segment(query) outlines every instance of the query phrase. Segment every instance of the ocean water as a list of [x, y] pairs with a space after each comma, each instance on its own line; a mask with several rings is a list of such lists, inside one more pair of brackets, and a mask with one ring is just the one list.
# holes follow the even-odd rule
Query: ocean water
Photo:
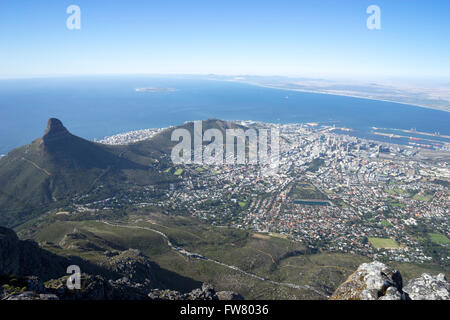
[[[450, 135], [450, 113], [431, 109], [393, 103], [348, 97], [298, 92], [259, 87], [240, 83], [171, 77], [172, 78], [142, 76], [112, 76], [102, 77], [45, 78], [33, 79], [0, 80], [0, 154], [5, 154], [12, 149], [28, 143], [42, 135], [49, 117], [58, 117], [72, 133], [88, 139], [100, 138], [127, 131], [176, 125], [191, 120], [218, 118], [225, 120], [252, 120], [281, 123], [292, 123], [317, 122], [355, 129], [358, 136], [373, 138], [371, 127], [405, 129], [414, 128], [418, 131]], [[136, 92], [136, 88], [144, 87], [173, 88], [175, 92]]]

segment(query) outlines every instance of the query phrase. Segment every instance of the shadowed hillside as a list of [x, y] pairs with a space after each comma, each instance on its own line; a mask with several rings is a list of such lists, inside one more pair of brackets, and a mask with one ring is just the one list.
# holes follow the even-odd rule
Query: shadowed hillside
[[[106, 145], [89, 141], [71, 134], [58, 119], [53, 118], [49, 120], [43, 136], [26, 145], [9, 152], [6, 156], [0, 159], [0, 225], [12, 227], [19, 225], [51, 209], [69, 204], [72, 198], [89, 194], [94, 200], [103, 199], [114, 195], [121, 190], [126, 190], [138, 186], [159, 184], [177, 180], [174, 176], [165, 174], [162, 170], [169, 166], [171, 148], [178, 143], [171, 140], [172, 131], [177, 128], [183, 128], [193, 132], [193, 123], [190, 122], [178, 127], [172, 127], [147, 140], [127, 145]], [[203, 131], [212, 128], [219, 129], [224, 135], [226, 129], [241, 127], [230, 123], [217, 120], [203, 121]]]
[[126, 146], [107, 146], [82, 139], [69, 133], [59, 120], [50, 118], [43, 137], [37, 139], [30, 144], [14, 150], [0, 160], [0, 225], [13, 226], [19, 224], [44, 211], [51, 208], [56, 204], [64, 204], [77, 194], [89, 193], [96, 185], [104, 185], [104, 196], [112, 193], [116, 190], [134, 184], [152, 183], [163, 178], [158, 174], [157, 163], [150, 157], [140, 157], [139, 162], [128, 159]]

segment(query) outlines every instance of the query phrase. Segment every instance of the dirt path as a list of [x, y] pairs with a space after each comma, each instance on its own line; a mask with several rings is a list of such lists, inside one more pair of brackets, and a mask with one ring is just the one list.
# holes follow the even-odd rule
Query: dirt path
[[51, 173], [47, 171], [48, 170], [42, 168], [32, 161], [28, 159], [24, 158], [21, 158], [26, 161], [42, 172], [46, 174], [47, 176], [51, 176]]
[[184, 249], [174, 246], [170, 241], [167, 235], [157, 230], [152, 229], [147, 227], [136, 226], [132, 225], [125, 225], [113, 224], [107, 221], [99, 220], [97, 221], [106, 224], [110, 226], [134, 229], [141, 229], [151, 231], [156, 233], [162, 236], [166, 240], [169, 247], [174, 250], [190, 258], [202, 260], [211, 262], [233, 270], [246, 275], [252, 278], [262, 281], [270, 283], [274, 285], [287, 287], [297, 289], [304, 289], [313, 291], [321, 296], [328, 298], [328, 295], [308, 285], [300, 285], [289, 283], [283, 283], [274, 281], [257, 275], [243, 270], [235, 266], [229, 265], [226, 264], [213, 259], [211, 259], [196, 253], [192, 253]]

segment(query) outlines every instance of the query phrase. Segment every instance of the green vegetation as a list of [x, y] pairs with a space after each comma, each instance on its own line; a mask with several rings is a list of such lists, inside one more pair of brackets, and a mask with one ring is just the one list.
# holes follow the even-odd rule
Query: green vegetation
[[[13, 151], [0, 159], [0, 225], [14, 225], [23, 238], [34, 238], [46, 249], [63, 256], [74, 255], [101, 265], [109, 259], [104, 251], [138, 249], [154, 263], [154, 270], [165, 287], [183, 291], [196, 287], [201, 282], [211, 282], [219, 290], [232, 290], [243, 294], [247, 299], [320, 298], [315, 291], [281, 286], [253, 278], [241, 272], [237, 268], [273, 281], [298, 285], [309, 285], [328, 295], [340, 284], [363, 262], [370, 259], [354, 254], [343, 254], [320, 252], [321, 246], [329, 244], [322, 235], [306, 244], [294, 240], [292, 229], [271, 227], [281, 233], [254, 233], [253, 231], [223, 227], [232, 223], [236, 226], [242, 222], [242, 213], [255, 198], [255, 208], [278, 209], [277, 195], [258, 186], [271, 186], [269, 181], [258, 181], [255, 188], [248, 186], [241, 187], [240, 182], [228, 176], [216, 182], [218, 191], [223, 184], [223, 197], [204, 197], [188, 205], [167, 200], [183, 178], [193, 175], [192, 185], [201, 192], [209, 186], [209, 168], [203, 167], [175, 168], [168, 160], [167, 153], [175, 143], [170, 141], [171, 129], [165, 130], [151, 139], [125, 146], [109, 146], [97, 144], [71, 135], [67, 132], [48, 138], [51, 127], [45, 136], [28, 145]], [[306, 174], [291, 171], [295, 180], [290, 186], [289, 199], [316, 202], [328, 199], [327, 194], [333, 194], [332, 201], [342, 207], [362, 205], [354, 210], [362, 213], [363, 217], [343, 220], [346, 226], [354, 226], [362, 221], [372, 228], [370, 234], [388, 233], [392, 238], [360, 238], [363, 244], [370, 242], [376, 249], [400, 248], [398, 242], [407, 244], [395, 229], [382, 230], [393, 226], [389, 221], [398, 221], [400, 227], [404, 227], [406, 236], [416, 237], [423, 248], [424, 254], [433, 258], [434, 263], [418, 265], [412, 264], [399, 264], [399, 269], [405, 268], [409, 275], [428, 270], [439, 271], [446, 268], [449, 240], [440, 227], [423, 225], [420, 218], [418, 227], [402, 225], [400, 210], [395, 210], [415, 203], [410, 198], [424, 202], [433, 200], [433, 194], [414, 186], [407, 190], [401, 189], [399, 184], [391, 183], [386, 191], [391, 195], [366, 209], [363, 190], [360, 195], [348, 192], [341, 180], [336, 183], [342, 187], [324, 184], [325, 194], [308, 180], [324, 165], [324, 160], [316, 159], [310, 165]], [[173, 250], [160, 233], [146, 229], [126, 228], [131, 225], [149, 228], [165, 233], [173, 245], [234, 267], [230, 268], [213, 262], [189, 257], [180, 250]], [[12, 277], [0, 281], [1, 287], [9, 293], [24, 289], [22, 280]], [[218, 128], [222, 131], [234, 125], [216, 120], [210, 120], [203, 124], [203, 129]], [[210, 223], [222, 226], [216, 227], [188, 216], [176, 216], [188, 212], [191, 204], [194, 213], [204, 214]], [[288, 212], [295, 204], [282, 202], [281, 209]], [[123, 226], [106, 225], [97, 220], [115, 221]], [[364, 253], [368, 256], [375, 250], [364, 248]], [[192, 123], [181, 126], [191, 130]], [[421, 211], [426, 204], [418, 205]], [[251, 224], [240, 224], [251, 228]]]
[[[311, 255], [306, 247], [301, 244], [287, 239], [282, 235], [275, 234], [259, 238], [254, 237], [246, 231], [227, 228], [212, 227], [192, 218], [187, 217], [152, 214], [146, 222], [142, 221], [138, 224], [163, 232], [169, 236], [171, 242], [188, 250], [276, 281], [306, 285], [312, 280], [315, 286], [328, 294], [350, 274], [364, 258], [360, 257], [356, 259], [349, 255], [347, 259], [340, 255], [342, 262], [332, 262], [332, 256]], [[87, 238], [82, 242], [71, 242], [66, 249], [51, 245], [45, 248], [59, 254], [77, 255], [98, 264], [107, 259], [103, 254], [103, 250], [134, 248], [139, 249], [161, 268], [158, 272], [169, 272], [183, 278], [171, 287], [179, 290], [188, 288], [189, 278], [195, 281], [210, 282], [219, 290], [232, 290], [237, 291], [249, 299], [320, 298], [314, 291], [303, 289], [294, 289], [275, 285], [249, 277], [239, 272], [211, 262], [187, 258], [170, 249], [163, 237], [152, 231], [111, 226], [93, 221], [62, 221], [41, 226], [34, 236], [36, 240], [60, 243], [66, 233], [76, 229]], [[336, 268], [331, 278], [324, 280], [330, 285], [322, 288], [321, 275], [329, 273], [330, 268]], [[318, 260], [314, 262], [309, 260], [317, 256]], [[344, 271], [341, 271], [341, 263], [345, 264]], [[308, 275], [299, 277], [303, 272]], [[235, 286], [239, 282], [239, 289]]]
[[[293, 241], [281, 234], [257, 234], [232, 228], [211, 226], [191, 217], [147, 213], [143, 216], [131, 216], [118, 223], [132, 225], [134, 220], [141, 219], [137, 225], [150, 228], [165, 233], [173, 244], [188, 250], [278, 282], [291, 283], [301, 285], [310, 285], [319, 290], [329, 294], [351, 274], [362, 262], [369, 262], [368, 258], [352, 254], [345, 254], [312, 252], [301, 243]], [[289, 288], [275, 285], [249, 277], [237, 271], [206, 261], [188, 258], [169, 248], [165, 239], [157, 233], [146, 230], [111, 226], [95, 221], [57, 221], [49, 223], [42, 223], [32, 236], [36, 241], [51, 243], [44, 248], [62, 255], [76, 255], [96, 263], [100, 263], [105, 260], [104, 250], [124, 250], [130, 248], [139, 249], [155, 263], [158, 278], [171, 282], [167, 284], [171, 288], [183, 291], [193, 288], [193, 283], [210, 282], [219, 290], [230, 290], [239, 292], [247, 299], [317, 299], [321, 297], [311, 290]], [[415, 275], [430, 269], [434, 273], [443, 271], [437, 266], [403, 264], [399, 266], [400, 271], [407, 270], [408, 274]], [[87, 237], [83, 240], [73, 240], [62, 248], [51, 244], [60, 244], [65, 234], [73, 232], [74, 228]], [[370, 238], [370, 242], [386, 247], [398, 246], [392, 239]]]
[[104, 199], [115, 195], [121, 191], [130, 189], [129, 185], [145, 185], [169, 181], [170, 176], [161, 173], [162, 168], [166, 168], [168, 160], [159, 159], [159, 153], [145, 142], [123, 146], [114, 146], [101, 144], [82, 139], [69, 133], [58, 120], [54, 119], [50, 121], [44, 136], [27, 145], [12, 151], [0, 159], [0, 206], [2, 210], [0, 214], [0, 225], [11, 226], [21, 224], [41, 215], [46, 212], [56, 208], [65, 208], [74, 199], [82, 197], [86, 201]]
[[345, 202], [341, 200], [337, 201], [334, 202], [337, 202], [337, 205], [343, 208], [349, 208], [349, 205]]
[[291, 188], [290, 197], [296, 200], [304, 199], [313, 200], [328, 200], [327, 196], [318, 190], [315, 186], [308, 182], [300, 181], [301, 182], [296, 182], [292, 189]]
[[387, 228], [390, 227], [392, 227], [392, 225], [389, 221], [385, 220], [383, 220], [382, 222], [381, 220], [381, 225], [382, 225]]
[[[92, 202], [115, 196], [119, 193], [150, 185], [161, 185], [179, 181], [179, 176], [184, 172], [179, 168], [171, 175], [166, 173], [172, 172], [171, 161], [165, 156], [170, 154], [173, 147], [178, 143], [170, 140], [174, 127], [163, 130], [150, 139], [127, 145], [105, 145], [89, 141], [70, 134], [59, 120], [51, 119], [43, 136], [25, 146], [15, 149], [0, 159], [0, 225], [9, 226], [16, 226], [32, 220], [53, 209], [64, 208], [74, 200], [81, 199], [86, 202]], [[203, 121], [203, 130], [214, 128], [220, 130], [224, 133], [226, 129], [244, 127], [228, 122], [214, 119]], [[193, 122], [178, 127], [193, 131]]]
[[429, 195], [418, 194], [414, 195], [413, 199], [420, 201], [428, 202], [432, 201], [432, 196], [430, 195]]
[[[421, 191], [417, 190], [406, 190], [398, 188], [388, 188], [384, 190], [384, 191], [389, 194], [394, 196], [398, 196], [411, 197], [416, 200], [421, 201], [427, 202], [432, 201], [433, 196], [432, 194], [422, 193]], [[396, 206], [396, 202], [391, 205]]]
[[423, 248], [425, 255], [432, 257], [433, 261], [444, 266], [449, 266], [448, 262], [446, 262], [448, 255], [448, 248], [445, 246], [448, 245], [448, 239], [446, 236], [436, 232], [436, 231], [431, 229], [428, 225], [420, 223], [414, 226], [410, 226], [406, 229], [406, 233], [407, 232], [415, 237]]
[[389, 238], [379, 238], [369, 237], [369, 242], [377, 249], [392, 249], [399, 248], [399, 245], [393, 240]]
[[428, 233], [430, 239], [433, 243], [438, 244], [443, 244], [445, 245], [450, 244], [450, 240], [444, 235], [437, 233]]
[[26, 278], [13, 275], [0, 275], [0, 287], [8, 294], [17, 294], [21, 293], [25, 291], [28, 285]]
[[180, 169], [177, 169], [174, 173], [175, 176], [178, 176], [182, 174], [184, 170], [179, 168]]
[[385, 189], [385, 193], [386, 192], [392, 195], [409, 195], [409, 193], [405, 190], [397, 188], [392, 188], [394, 189]]

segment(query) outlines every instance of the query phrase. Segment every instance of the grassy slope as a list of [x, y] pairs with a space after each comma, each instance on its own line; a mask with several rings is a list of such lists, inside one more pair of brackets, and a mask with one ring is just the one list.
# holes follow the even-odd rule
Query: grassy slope
[[429, 233], [429, 236], [432, 242], [436, 244], [450, 244], [450, 240], [444, 235], [437, 233]]
[[[346, 254], [331, 253], [305, 254], [303, 244], [275, 237], [257, 238], [245, 231], [206, 225], [193, 218], [152, 214], [137, 224], [161, 231], [169, 236], [172, 242], [189, 250], [278, 282], [291, 283], [301, 285], [310, 285], [329, 294], [340, 284], [362, 263], [369, 260], [364, 257]], [[192, 280], [213, 283], [218, 290], [231, 290], [241, 293], [248, 299], [317, 299], [321, 297], [307, 289], [295, 289], [278, 286], [249, 277], [231, 269], [205, 261], [190, 259], [171, 250], [161, 236], [151, 231], [113, 227], [98, 222], [88, 221], [77, 222], [71, 221], [60, 221], [55, 223], [42, 225], [33, 237], [39, 241], [48, 241], [58, 244], [65, 234], [76, 228], [88, 236], [88, 241], [106, 249], [118, 249], [135, 248], [139, 249], [162, 268], [162, 272], [168, 272], [173, 275], [180, 275], [182, 280], [171, 283], [175, 288], [181, 290], [190, 288]], [[399, 268], [405, 278], [415, 277], [424, 272], [436, 273], [446, 271], [432, 265], [392, 264], [393, 267]], [[66, 250], [56, 247], [49, 246], [48, 249], [60, 254], [75, 254], [95, 262], [103, 261], [104, 255], [99, 251]]]

